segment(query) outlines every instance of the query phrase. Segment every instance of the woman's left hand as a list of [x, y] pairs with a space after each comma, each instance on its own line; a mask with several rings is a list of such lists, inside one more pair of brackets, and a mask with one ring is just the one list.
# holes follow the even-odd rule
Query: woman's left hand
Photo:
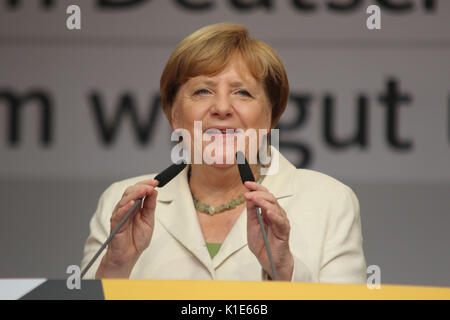
[[246, 181], [245, 186], [251, 191], [244, 194], [246, 200], [247, 212], [247, 237], [249, 249], [257, 258], [263, 269], [273, 280], [274, 278], [262, 235], [257, 217], [255, 206], [257, 206], [261, 209], [261, 213], [265, 228], [269, 245], [271, 250], [278, 277], [278, 280], [283, 280], [290, 281], [292, 277], [294, 265], [294, 259], [289, 247], [290, 224], [285, 211], [278, 203], [276, 197], [263, 186], [254, 182]]

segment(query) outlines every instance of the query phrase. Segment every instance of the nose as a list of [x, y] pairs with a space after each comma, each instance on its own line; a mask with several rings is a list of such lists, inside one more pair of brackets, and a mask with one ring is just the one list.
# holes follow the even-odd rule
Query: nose
[[233, 106], [231, 101], [229, 97], [225, 94], [217, 94], [215, 99], [214, 100], [211, 105], [210, 110], [211, 115], [220, 119], [226, 119], [232, 117], [233, 113]]

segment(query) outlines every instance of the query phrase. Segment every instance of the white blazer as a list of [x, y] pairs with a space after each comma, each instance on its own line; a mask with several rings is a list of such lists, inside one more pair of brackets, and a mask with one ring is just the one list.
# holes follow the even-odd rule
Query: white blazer
[[[296, 168], [274, 148], [273, 149], [279, 156], [279, 169], [277, 174], [266, 176], [262, 183], [277, 199], [286, 212], [291, 224], [290, 248], [294, 258], [294, 270], [292, 281], [307, 282], [352, 283], [366, 283], [366, 265], [363, 251], [359, 203], [352, 189], [331, 177], [315, 171]], [[186, 167], [181, 173], [165, 186], [158, 190], [154, 231], [150, 245], [142, 254], [131, 273], [130, 278], [160, 279], [261, 281], [267, 278], [256, 258], [248, 248], [246, 232], [247, 213], [245, 208], [215, 256], [212, 260], [207, 249], [196, 214], [188, 183]], [[84, 268], [108, 236], [110, 231], [110, 218], [116, 204], [121, 198], [126, 188], [142, 180], [154, 178], [155, 174], [149, 174], [124, 180], [113, 184], [104, 191], [99, 200], [97, 209], [90, 222], [90, 234], [85, 244], [82, 268]], [[106, 248], [86, 274], [85, 279], [94, 278]]]

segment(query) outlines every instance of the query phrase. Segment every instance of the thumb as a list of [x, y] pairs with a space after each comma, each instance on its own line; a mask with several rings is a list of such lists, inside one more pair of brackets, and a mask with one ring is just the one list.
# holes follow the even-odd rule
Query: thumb
[[258, 224], [258, 221], [256, 212], [255, 203], [250, 199], [248, 199], [245, 195], [247, 194], [243, 194], [246, 199], [247, 217], [247, 225], [250, 226], [257, 224]]
[[158, 192], [154, 189], [151, 193], [144, 198], [142, 208], [142, 218], [147, 221], [147, 222], [151, 220], [156, 207], [156, 200]]

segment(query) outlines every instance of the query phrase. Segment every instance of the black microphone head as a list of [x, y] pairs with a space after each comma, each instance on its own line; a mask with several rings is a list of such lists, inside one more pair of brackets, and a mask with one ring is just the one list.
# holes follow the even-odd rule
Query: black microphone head
[[157, 187], [162, 187], [172, 180], [175, 176], [176, 176], [186, 167], [186, 163], [183, 162], [179, 164], [174, 164], [167, 168], [156, 176], [154, 179], [158, 180], [159, 182]]
[[243, 183], [245, 183], [245, 181], [255, 181], [255, 179], [250, 167], [245, 156], [242, 152], [239, 151], [236, 153], [236, 157], [238, 165], [239, 172]]

